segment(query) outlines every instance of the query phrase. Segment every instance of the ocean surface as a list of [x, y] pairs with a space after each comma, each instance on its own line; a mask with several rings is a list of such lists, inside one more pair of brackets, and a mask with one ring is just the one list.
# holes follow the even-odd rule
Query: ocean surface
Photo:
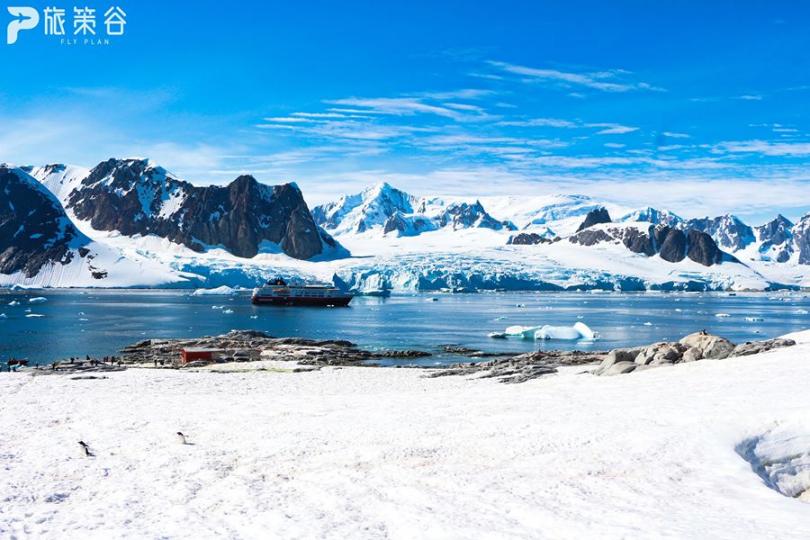
[[[725, 293], [529, 293], [419, 294], [386, 298], [356, 297], [349, 308], [256, 307], [250, 304], [249, 291], [230, 296], [195, 296], [186, 291], [121, 290], [0, 291], [0, 362], [13, 358], [26, 358], [33, 363], [46, 363], [72, 356], [103, 356], [116, 354], [122, 347], [149, 338], [181, 338], [220, 334], [233, 329], [256, 329], [277, 336], [294, 336], [321, 339], [347, 339], [369, 348], [418, 349], [439, 353], [435, 356], [401, 363], [430, 365], [460, 361], [457, 356], [440, 353], [441, 345], [451, 344], [489, 351], [529, 351], [540, 349], [608, 350], [617, 347], [639, 345], [661, 340], [674, 340], [702, 328], [737, 342], [769, 338], [810, 327], [810, 295], [798, 292], [729, 294]], [[598, 342], [542, 341], [488, 338], [488, 333], [514, 325], [572, 325], [580, 320], [601, 334]], [[43, 296], [45, 301], [30, 300]]]

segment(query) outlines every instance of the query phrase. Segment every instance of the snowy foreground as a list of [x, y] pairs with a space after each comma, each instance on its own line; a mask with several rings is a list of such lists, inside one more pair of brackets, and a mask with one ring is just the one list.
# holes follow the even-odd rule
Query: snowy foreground
[[[223, 373], [133, 369], [98, 380], [73, 380], [68, 377], [0, 374], [0, 537], [99, 538], [694, 538], [810, 538], [810, 504], [772, 490], [772, 486], [794, 495], [810, 487], [810, 331], [792, 336], [800, 345], [759, 355], [715, 361], [707, 360], [612, 377], [595, 377], [571, 367], [556, 375], [518, 385], [453, 377], [425, 379], [421, 370], [350, 368], [301, 373], [279, 370]], [[83, 457], [78, 440], [87, 441], [96, 457]], [[188, 435], [189, 446], [177, 442], [178, 429]]]

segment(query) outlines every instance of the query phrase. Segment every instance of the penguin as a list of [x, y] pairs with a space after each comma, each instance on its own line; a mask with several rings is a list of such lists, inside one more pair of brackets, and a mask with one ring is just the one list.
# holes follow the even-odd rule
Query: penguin
[[93, 453], [90, 450], [88, 444], [83, 441], [79, 441], [78, 443], [82, 448], [86, 457], [93, 457]]
[[186, 437], [182, 432], [178, 431], [176, 434], [178, 439], [179, 444], [187, 445], [188, 443]]

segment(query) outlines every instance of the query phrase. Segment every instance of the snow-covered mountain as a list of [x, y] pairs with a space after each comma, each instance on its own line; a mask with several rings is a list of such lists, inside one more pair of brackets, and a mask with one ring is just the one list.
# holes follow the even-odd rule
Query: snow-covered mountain
[[[252, 287], [275, 275], [332, 281], [359, 292], [449, 289], [517, 289], [550, 290], [591, 288], [633, 290], [767, 289], [810, 285], [810, 213], [794, 224], [782, 217], [755, 228], [730, 215], [686, 221], [667, 210], [653, 207], [634, 209], [580, 195], [546, 195], [470, 197], [414, 196], [384, 183], [310, 210], [296, 184], [267, 186], [246, 175], [225, 186], [194, 186], [149, 161], [110, 159], [89, 170], [61, 165], [25, 168], [54, 195], [31, 204], [49, 206], [63, 202], [65, 223], [95, 252], [94, 269], [104, 260], [107, 277], [93, 284], [76, 272], [47, 273], [64, 254], [50, 252], [39, 271], [18, 269], [20, 257], [0, 250], [0, 264], [5, 264], [0, 284], [22, 283], [57, 286], [98, 285], [213, 287], [223, 285]], [[25, 232], [39, 225], [22, 217]], [[85, 258], [72, 255], [71, 268]], [[17, 169], [31, 183], [34, 178]]]
[[396, 214], [407, 215], [413, 213], [416, 200], [413, 196], [394, 188], [387, 183], [383, 182], [369, 188], [358, 194], [344, 196], [335, 202], [315, 207], [312, 212], [315, 222], [335, 234], [362, 233], [375, 228], [382, 228], [390, 218]]
[[214, 247], [221, 247], [237, 256], [251, 258], [261, 251], [280, 252], [298, 259], [308, 259], [318, 256], [346, 256], [345, 250], [328, 234], [316, 225], [299, 188], [294, 184], [271, 186], [261, 184], [250, 176], [241, 176], [226, 186], [211, 186], [199, 187], [174, 177], [163, 168], [143, 159], [109, 159], [90, 170], [83, 178], [77, 179], [77, 174], [65, 175], [70, 169], [63, 166], [49, 166], [32, 170], [48, 188], [61, 197], [71, 214], [97, 231], [116, 231], [126, 236], [153, 235], [184, 245], [195, 251], [202, 252]]
[[756, 240], [753, 229], [735, 216], [728, 214], [712, 218], [707, 217], [698, 219], [690, 219], [684, 224], [684, 228], [698, 230], [706, 233], [713, 237], [722, 248], [737, 251], [745, 248]]
[[36, 286], [60, 285], [113, 287], [137, 284], [149, 286], [183, 280], [184, 276], [155, 261], [146, 261], [141, 257], [125, 257], [119, 250], [90, 239], [77, 228], [69, 218], [57, 197], [22, 169], [0, 164], [0, 285], [22, 284]]
[[470, 228], [486, 228], [496, 230], [515, 228], [513, 224], [499, 221], [487, 213], [480, 201], [449, 201], [439, 198], [426, 198], [418, 199], [383, 182], [369, 188], [358, 194], [343, 196], [337, 201], [316, 207], [313, 211], [314, 219], [318, 224], [336, 235], [359, 234], [372, 234], [413, 236], [447, 227], [456, 230]]
[[670, 227], [677, 227], [681, 226], [684, 220], [677, 215], [667, 210], [661, 210], [651, 207], [648, 207], [636, 210], [621, 217], [618, 221], [629, 222], [648, 222], [657, 225], [666, 225]]

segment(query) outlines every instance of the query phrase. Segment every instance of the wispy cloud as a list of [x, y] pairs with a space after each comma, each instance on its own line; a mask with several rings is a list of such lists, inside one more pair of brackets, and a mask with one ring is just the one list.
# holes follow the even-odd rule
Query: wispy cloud
[[714, 146], [714, 152], [723, 153], [754, 153], [769, 156], [810, 156], [810, 142], [774, 142], [762, 140], [750, 140], [746, 141], [729, 141], [720, 143]]
[[584, 87], [605, 92], [654, 91], [663, 91], [663, 89], [644, 82], [635, 82], [626, 80], [629, 73], [623, 70], [616, 70], [585, 72], [577, 72], [529, 67], [500, 61], [489, 60], [487, 64], [503, 73], [522, 76], [525, 80], [550, 82], [570, 87]]

